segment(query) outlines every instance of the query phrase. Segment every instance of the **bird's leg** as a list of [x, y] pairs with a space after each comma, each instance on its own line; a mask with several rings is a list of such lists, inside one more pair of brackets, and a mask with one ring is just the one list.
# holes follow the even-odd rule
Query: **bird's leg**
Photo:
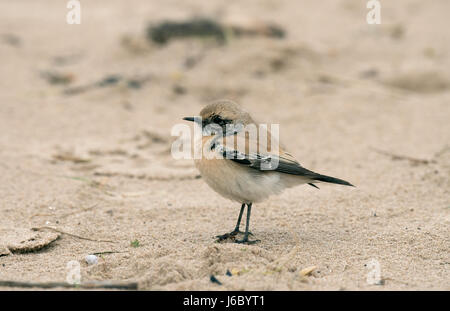
[[[240, 225], [242, 217], [245, 207], [245, 203], [243, 203], [241, 207], [241, 208], [237, 222], [235, 229], [230, 233], [233, 236], [239, 233], [245, 233], [241, 231], [240, 230]], [[249, 230], [249, 235], [253, 235]]]
[[241, 208], [237, 222], [235, 229], [233, 231], [222, 235], [216, 236], [218, 238], [218, 242], [226, 239], [230, 237], [234, 237], [235, 236], [239, 233], [241, 233], [240, 229], [239, 231], [240, 223], [242, 218], [243, 212], [245, 208], [245, 203], [243, 203], [241, 207]]
[[231, 232], [236, 234], [240, 232], [240, 230], [239, 230], [242, 217], [245, 207], [245, 203], [243, 203], [241, 207], [241, 208], [238, 218], [237, 223], [235, 229]]
[[250, 241], [248, 238], [250, 233], [249, 230], [249, 226], [251, 211], [252, 203], [248, 204], [247, 205], [247, 213], [246, 228], [244, 234], [244, 236], [242, 240], [236, 240], [235, 242], [237, 243], [254, 244], [258, 242], [260, 242], [260, 240], [254, 240]]

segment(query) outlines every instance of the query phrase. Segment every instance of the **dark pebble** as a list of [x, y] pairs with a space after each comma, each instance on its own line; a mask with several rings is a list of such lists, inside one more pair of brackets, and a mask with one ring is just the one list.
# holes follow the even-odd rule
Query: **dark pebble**
[[219, 285], [222, 285], [222, 283], [213, 275], [210, 276], [210, 281], [213, 283], [215, 283]]

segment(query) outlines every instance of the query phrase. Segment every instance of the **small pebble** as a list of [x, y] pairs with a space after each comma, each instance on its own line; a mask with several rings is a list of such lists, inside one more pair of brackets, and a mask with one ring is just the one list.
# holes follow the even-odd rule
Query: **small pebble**
[[306, 276], [310, 275], [313, 271], [317, 269], [317, 267], [315, 266], [311, 266], [306, 268], [305, 268], [300, 271], [300, 275], [302, 276]]
[[95, 255], [87, 255], [85, 258], [86, 263], [89, 265], [93, 265], [98, 263], [98, 257]]
[[231, 273], [233, 275], [239, 275], [240, 274], [240, 270], [236, 268], [232, 268]]
[[219, 285], [222, 285], [222, 283], [213, 275], [210, 276], [210, 281], [213, 283], [215, 283]]

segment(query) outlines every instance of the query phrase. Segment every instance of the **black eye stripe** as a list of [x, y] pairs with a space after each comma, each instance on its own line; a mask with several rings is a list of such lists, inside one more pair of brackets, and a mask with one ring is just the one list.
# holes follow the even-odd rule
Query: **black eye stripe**
[[226, 124], [231, 123], [231, 120], [227, 119], [221, 119], [223, 118], [217, 115], [210, 117], [210, 123], [215, 123], [222, 126]]

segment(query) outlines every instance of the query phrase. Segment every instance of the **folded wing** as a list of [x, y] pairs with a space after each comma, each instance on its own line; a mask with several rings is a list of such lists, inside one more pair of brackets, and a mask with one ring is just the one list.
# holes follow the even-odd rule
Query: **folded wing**
[[[311, 180], [310, 185], [317, 188], [312, 182], [324, 182], [352, 186], [349, 182], [329, 176], [319, 174], [302, 167], [291, 154], [283, 150], [278, 146], [273, 145], [278, 143], [272, 139], [272, 145], [270, 145], [270, 139], [252, 139], [246, 134], [238, 134], [229, 136], [220, 142], [216, 142], [215, 151], [221, 153], [224, 158], [244, 166], [261, 171], [276, 171], [282, 173], [300, 176]], [[234, 142], [229, 142], [230, 138]]]

